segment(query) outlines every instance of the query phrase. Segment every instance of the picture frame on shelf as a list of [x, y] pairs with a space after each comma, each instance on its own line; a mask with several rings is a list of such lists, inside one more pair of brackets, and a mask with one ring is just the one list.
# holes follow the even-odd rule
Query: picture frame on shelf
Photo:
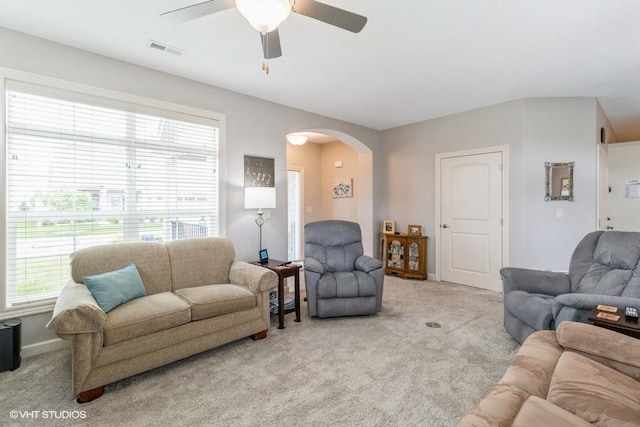
[[422, 227], [421, 225], [417, 225], [410, 224], [408, 227], [407, 235], [410, 236], [414, 236], [419, 237], [422, 235], [421, 232]]
[[395, 221], [393, 220], [384, 220], [383, 223], [383, 227], [382, 232], [386, 234], [394, 234], [395, 232]]

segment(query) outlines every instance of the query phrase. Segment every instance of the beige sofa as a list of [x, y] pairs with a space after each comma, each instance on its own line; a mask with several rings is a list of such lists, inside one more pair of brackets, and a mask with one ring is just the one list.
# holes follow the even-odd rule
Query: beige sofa
[[640, 340], [588, 324], [566, 321], [561, 323], [556, 331], [539, 331], [532, 334], [526, 339], [506, 373], [497, 385], [492, 386], [459, 423], [459, 427], [476, 426], [640, 426]]
[[[73, 392], [81, 403], [92, 400], [102, 395], [107, 384], [245, 337], [264, 339], [270, 324], [269, 303], [269, 291], [277, 286], [277, 275], [272, 271], [244, 262], [235, 261], [235, 252], [231, 241], [221, 238], [201, 238], [171, 241], [166, 243], [140, 242], [110, 244], [79, 250], [71, 256], [71, 280], [64, 286], [55, 306], [52, 319], [47, 326], [62, 338], [73, 340], [72, 384]], [[139, 271], [146, 294], [116, 307], [107, 313], [102, 310], [83, 281], [83, 277], [120, 269], [133, 262]]]

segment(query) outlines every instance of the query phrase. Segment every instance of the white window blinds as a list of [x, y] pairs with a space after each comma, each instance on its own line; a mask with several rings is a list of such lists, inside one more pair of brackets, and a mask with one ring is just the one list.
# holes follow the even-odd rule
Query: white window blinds
[[164, 241], [182, 238], [219, 235], [219, 128], [216, 120], [102, 98], [17, 82], [8, 81], [6, 88], [6, 147], [7, 151], [6, 236], [6, 306], [11, 307], [55, 297], [69, 278], [69, 255], [76, 250], [93, 245], [126, 241]]

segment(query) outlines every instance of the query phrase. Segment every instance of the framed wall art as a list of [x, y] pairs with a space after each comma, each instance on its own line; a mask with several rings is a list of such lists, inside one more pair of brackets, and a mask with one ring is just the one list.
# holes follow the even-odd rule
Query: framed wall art
[[349, 179], [347, 180], [341, 180], [333, 184], [332, 189], [332, 198], [349, 198], [353, 197], [353, 179]]
[[244, 188], [261, 187], [275, 187], [275, 176], [274, 158], [266, 158], [244, 155]]

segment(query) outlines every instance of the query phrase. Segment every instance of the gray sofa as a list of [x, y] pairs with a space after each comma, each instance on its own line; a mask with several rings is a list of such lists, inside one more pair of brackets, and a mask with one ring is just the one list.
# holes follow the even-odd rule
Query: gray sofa
[[635, 232], [595, 231], [587, 235], [579, 242], [572, 256], [568, 274], [544, 271], [515, 268], [503, 268], [501, 272], [504, 288], [504, 324], [506, 329], [520, 344], [532, 333], [538, 330], [553, 330], [564, 320], [586, 322], [593, 308], [599, 304], [609, 305], [621, 308], [628, 306], [640, 307], [640, 233]]
[[310, 317], [333, 317], [359, 315], [371, 315], [381, 310], [384, 275], [384, 271], [382, 262], [364, 254], [360, 227], [357, 223], [339, 220], [328, 220], [309, 223], [305, 225], [305, 258], [304, 263], [306, 292]]
[[[270, 324], [269, 292], [277, 286], [277, 274], [264, 268], [235, 260], [235, 252], [231, 241], [221, 238], [200, 238], [170, 241], [165, 244], [150, 242], [119, 243], [92, 247], [77, 251], [71, 258], [71, 279], [63, 288], [55, 306], [52, 319], [47, 326], [53, 330], [62, 338], [72, 340], [72, 380], [73, 392], [81, 403], [92, 400], [103, 394], [105, 385], [250, 335], [254, 339], [264, 339]], [[136, 264], [146, 295], [121, 304], [105, 313], [83, 281], [84, 277], [117, 270], [132, 263]]]

